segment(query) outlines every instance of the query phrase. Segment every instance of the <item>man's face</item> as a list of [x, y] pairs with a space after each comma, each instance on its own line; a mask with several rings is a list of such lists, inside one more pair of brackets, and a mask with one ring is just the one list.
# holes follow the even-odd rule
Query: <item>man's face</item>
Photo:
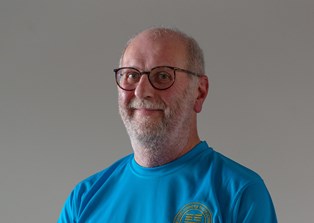
[[[119, 88], [119, 111], [131, 139], [136, 140], [147, 147], [154, 147], [159, 146], [170, 140], [180, 140], [181, 137], [188, 137], [190, 127], [192, 123], [194, 113], [193, 109], [195, 93], [195, 88], [191, 79], [187, 74], [181, 72], [177, 72], [175, 82], [173, 86], [166, 90], [158, 90], [152, 87], [146, 75], [142, 76], [140, 81], [134, 91], [125, 91]], [[139, 35], [127, 48], [124, 55], [121, 66], [134, 67], [143, 71], [148, 71], [157, 66], [163, 66], [167, 65], [186, 69], [186, 51], [181, 41], [173, 39], [168, 40], [162, 39], [154, 40], [146, 34]]]

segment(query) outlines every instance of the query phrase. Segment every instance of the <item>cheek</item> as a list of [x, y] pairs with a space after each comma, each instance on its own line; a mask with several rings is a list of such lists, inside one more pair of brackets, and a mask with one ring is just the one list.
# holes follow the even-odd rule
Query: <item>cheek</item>
[[172, 87], [171, 92], [168, 93], [163, 97], [166, 102], [171, 105], [172, 104], [177, 101], [184, 101], [185, 97], [186, 97], [192, 93], [188, 85], [180, 84], [182, 85], [176, 85]]
[[133, 97], [134, 93], [132, 92], [127, 91], [123, 91], [119, 90], [118, 93], [118, 98], [120, 106], [126, 106], [130, 101]]

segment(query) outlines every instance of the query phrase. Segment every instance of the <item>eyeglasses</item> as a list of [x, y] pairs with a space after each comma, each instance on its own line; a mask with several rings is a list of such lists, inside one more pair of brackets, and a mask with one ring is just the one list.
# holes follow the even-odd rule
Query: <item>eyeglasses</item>
[[176, 76], [176, 71], [184, 72], [198, 77], [202, 75], [183, 69], [175, 67], [169, 66], [158, 66], [153, 68], [149, 71], [141, 71], [135, 68], [131, 67], [123, 67], [115, 69], [114, 68], [116, 82], [119, 87], [124, 90], [129, 91], [135, 90], [140, 80], [142, 75], [146, 74], [151, 85], [156, 89], [161, 90], [165, 90], [169, 88], [174, 84]]

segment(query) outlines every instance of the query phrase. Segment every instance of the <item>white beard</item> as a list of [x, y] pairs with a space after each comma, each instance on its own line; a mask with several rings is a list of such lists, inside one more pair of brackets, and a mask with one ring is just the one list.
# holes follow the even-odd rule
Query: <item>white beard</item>
[[[193, 95], [194, 87], [190, 85], [184, 92], [183, 95], [180, 95], [175, 102], [167, 107], [161, 100], [152, 102], [148, 100], [139, 100], [135, 98], [125, 107], [119, 96], [119, 110], [120, 114], [130, 138], [134, 150], [146, 156], [146, 158], [151, 160], [156, 163], [163, 163], [162, 159], [168, 159], [167, 157], [173, 156], [173, 150], [170, 148], [178, 148], [182, 149], [186, 144], [189, 139], [190, 129], [193, 117], [193, 112], [194, 100]], [[162, 109], [163, 115], [157, 119], [153, 119], [149, 116], [139, 117], [135, 117], [133, 108], [141, 108]]]

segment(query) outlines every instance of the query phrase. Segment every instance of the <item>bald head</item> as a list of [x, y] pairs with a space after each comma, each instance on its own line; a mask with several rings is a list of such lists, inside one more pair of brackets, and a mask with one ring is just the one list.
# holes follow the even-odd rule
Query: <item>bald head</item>
[[128, 41], [126, 46], [123, 51], [122, 55], [120, 59], [120, 67], [123, 63], [124, 54], [127, 48], [131, 45], [133, 41], [139, 38], [144, 38], [157, 41], [160, 40], [166, 41], [168, 40], [173, 42], [173, 40], [181, 42], [185, 49], [186, 61], [187, 66], [186, 68], [196, 73], [201, 74], [205, 74], [205, 68], [203, 52], [196, 41], [196, 40], [181, 31], [177, 29], [160, 27], [154, 27], [145, 30], [139, 33], [132, 38]]

